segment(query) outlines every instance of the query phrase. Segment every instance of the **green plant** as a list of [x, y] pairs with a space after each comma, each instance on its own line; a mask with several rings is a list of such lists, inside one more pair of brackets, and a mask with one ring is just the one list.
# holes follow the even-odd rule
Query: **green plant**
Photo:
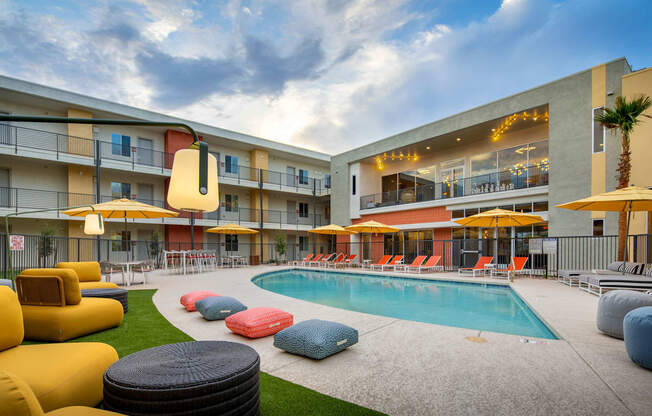
[[41, 238], [39, 238], [38, 246], [39, 260], [39, 267], [48, 266], [48, 259], [55, 251], [55, 239], [53, 238], [56, 230], [47, 225], [41, 230], [40, 234]]
[[[287, 249], [287, 243], [285, 234], [277, 234], [274, 239], [274, 244], [276, 255], [279, 256], [284, 257], [286, 253]], [[277, 265], [280, 261], [279, 257], [275, 257], [275, 260]]]
[[[631, 161], [630, 138], [635, 126], [641, 122], [641, 117], [652, 118], [652, 117], [644, 113], [652, 104], [652, 100], [647, 96], [641, 96], [628, 101], [626, 97], [618, 96], [616, 99], [614, 108], [606, 108], [599, 114], [594, 119], [606, 128], [615, 131], [620, 131], [621, 135], [621, 151], [617, 170], [618, 174], [618, 189], [628, 187], [631, 174]], [[625, 212], [620, 212], [618, 223], [618, 260], [622, 261], [624, 257], [625, 248], [627, 236], [627, 216]]]
[[157, 258], [160, 250], [160, 236], [158, 232], [154, 231], [151, 235], [151, 240], [149, 243], [149, 257], [155, 259]]

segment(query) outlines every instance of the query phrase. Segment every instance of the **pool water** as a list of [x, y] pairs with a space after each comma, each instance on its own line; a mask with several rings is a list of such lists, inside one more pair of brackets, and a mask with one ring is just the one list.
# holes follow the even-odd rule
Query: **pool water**
[[314, 270], [291, 269], [262, 274], [252, 279], [253, 283], [266, 290], [295, 298], [349, 310], [408, 320], [464, 328], [550, 339], [557, 339], [553, 333], [532, 311], [510, 287], [497, 285], [446, 281], [438, 281]]

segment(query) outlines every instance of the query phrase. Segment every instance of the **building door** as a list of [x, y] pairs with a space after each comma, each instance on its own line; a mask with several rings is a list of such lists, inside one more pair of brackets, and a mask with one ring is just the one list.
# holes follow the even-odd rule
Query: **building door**
[[295, 167], [291, 167], [290, 166], [286, 167], [286, 182], [287, 186], [296, 186], [296, 171]]
[[138, 148], [136, 152], [137, 158], [137, 163], [150, 166], [153, 166], [153, 141], [150, 139], [142, 138], [138, 137]]
[[142, 230], [138, 230], [138, 241], [134, 242], [135, 248], [135, 260], [138, 261], [148, 260], [150, 257], [155, 258], [157, 254], [155, 245], [151, 243], [152, 237], [152, 230], [144, 230], [140, 229]]
[[[286, 250], [286, 254], [285, 258], [289, 261], [290, 260], [294, 260], [300, 258], [300, 256], [297, 256], [297, 251], [298, 253], [297, 246], [296, 235], [290, 234], [288, 236], [287, 234]], [[301, 255], [301, 253], [298, 254]]]
[[138, 188], [137, 201], [152, 205], [156, 205], [154, 201], [153, 194], [153, 184], [138, 184]]
[[292, 201], [288, 200], [287, 203], [287, 220], [288, 224], [296, 224], [297, 222], [297, 216], [296, 201]]
[[11, 207], [11, 194], [9, 186], [9, 169], [0, 169], [0, 207]]
[[464, 159], [459, 159], [445, 162], [442, 162], [441, 168], [442, 198], [450, 198], [464, 196]]
[[218, 170], [218, 176], [222, 176], [221, 166], [220, 157], [220, 153], [218, 152], [208, 152], [216, 158]]

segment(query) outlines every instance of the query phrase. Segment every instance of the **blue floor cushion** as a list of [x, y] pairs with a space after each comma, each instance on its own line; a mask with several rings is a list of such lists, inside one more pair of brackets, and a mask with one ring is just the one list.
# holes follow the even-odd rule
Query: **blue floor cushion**
[[633, 310], [625, 315], [623, 326], [626, 351], [633, 362], [652, 371], [652, 306], [645, 306]]
[[236, 299], [228, 296], [210, 296], [202, 299], [196, 302], [196, 310], [207, 320], [222, 320], [233, 314], [246, 310], [248, 308]]
[[358, 331], [348, 326], [335, 322], [313, 319], [298, 323], [275, 334], [274, 339], [274, 346], [290, 353], [306, 356], [315, 359], [321, 359], [337, 353], [358, 342]]

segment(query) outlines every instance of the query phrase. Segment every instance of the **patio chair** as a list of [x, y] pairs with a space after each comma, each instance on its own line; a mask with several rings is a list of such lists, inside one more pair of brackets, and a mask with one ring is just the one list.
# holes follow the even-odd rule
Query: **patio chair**
[[373, 271], [376, 267], [380, 268], [380, 271], [390, 270], [395, 268], [395, 266], [400, 265], [402, 264], [404, 256], [402, 255], [398, 255], [391, 259], [392, 260], [386, 264], [373, 266], [372, 269]]
[[431, 271], [443, 271], [443, 266], [438, 264], [441, 260], [442, 256], [430, 256], [426, 262], [419, 266], [415, 267], [410, 265], [405, 272], [415, 272], [419, 273]]
[[579, 278], [579, 289], [595, 295], [602, 296], [607, 290], [621, 289], [643, 291], [652, 290], [652, 277], [635, 274], [623, 274], [622, 273], [609, 275], [593, 274], [581, 275]]
[[125, 284], [124, 268], [113, 264], [107, 261], [100, 262], [101, 273], [104, 277], [106, 282], [112, 282], [114, 272], [115, 273], [120, 273], [122, 279], [122, 283]]
[[330, 260], [334, 259], [337, 254], [335, 253], [330, 253], [332, 254], [325, 255], [322, 259], [317, 262], [316, 261], [316, 266], [319, 267], [326, 267], [326, 266]]
[[397, 265], [393, 268], [397, 271], [401, 270], [406, 272], [408, 267], [417, 267], [423, 264], [423, 263], [427, 258], [428, 256], [423, 255], [421, 256], [417, 256], [413, 261], [411, 264], [403, 264]]
[[367, 268], [372, 269], [374, 265], [375, 266], [379, 266], [384, 265], [388, 263], [392, 257], [392, 255], [384, 255], [377, 263], [373, 264], [363, 264], [363, 268]]
[[319, 261], [324, 257], [324, 254], [318, 254], [311, 259], [313, 260], [308, 261], [307, 264], [308, 266], [312, 266], [313, 264], [318, 265]]
[[493, 260], [493, 256], [484, 256], [480, 257], [474, 266], [470, 268], [458, 268], [458, 275], [470, 272], [475, 278], [476, 272], [484, 274], [485, 270], [485, 265], [490, 264]]
[[154, 269], [154, 261], [152, 260], [147, 260], [134, 265], [131, 268], [132, 273], [141, 273], [143, 278], [143, 284], [147, 284], [147, 273], [152, 272]]
[[309, 262], [312, 257], [313, 257], [313, 253], [309, 253], [311, 254], [305, 255], [307, 256], [300, 260], [294, 260], [292, 263], [293, 266], [297, 266], [300, 265], [302, 266]]
[[337, 264], [335, 264], [332, 266], [336, 268], [340, 267], [344, 268], [352, 264], [352, 263], [355, 259], [358, 256], [354, 254], [351, 255], [347, 256], [343, 261]]
[[512, 257], [510, 265], [505, 269], [491, 269], [491, 277], [496, 277], [500, 275], [505, 275], [509, 281], [511, 277], [516, 274], [523, 271], [529, 257]]
[[335, 267], [336, 265], [341, 263], [345, 258], [345, 254], [341, 253], [334, 259], [335, 260], [324, 262], [326, 263], [322, 265], [325, 267], [331, 267], [331, 266]]

